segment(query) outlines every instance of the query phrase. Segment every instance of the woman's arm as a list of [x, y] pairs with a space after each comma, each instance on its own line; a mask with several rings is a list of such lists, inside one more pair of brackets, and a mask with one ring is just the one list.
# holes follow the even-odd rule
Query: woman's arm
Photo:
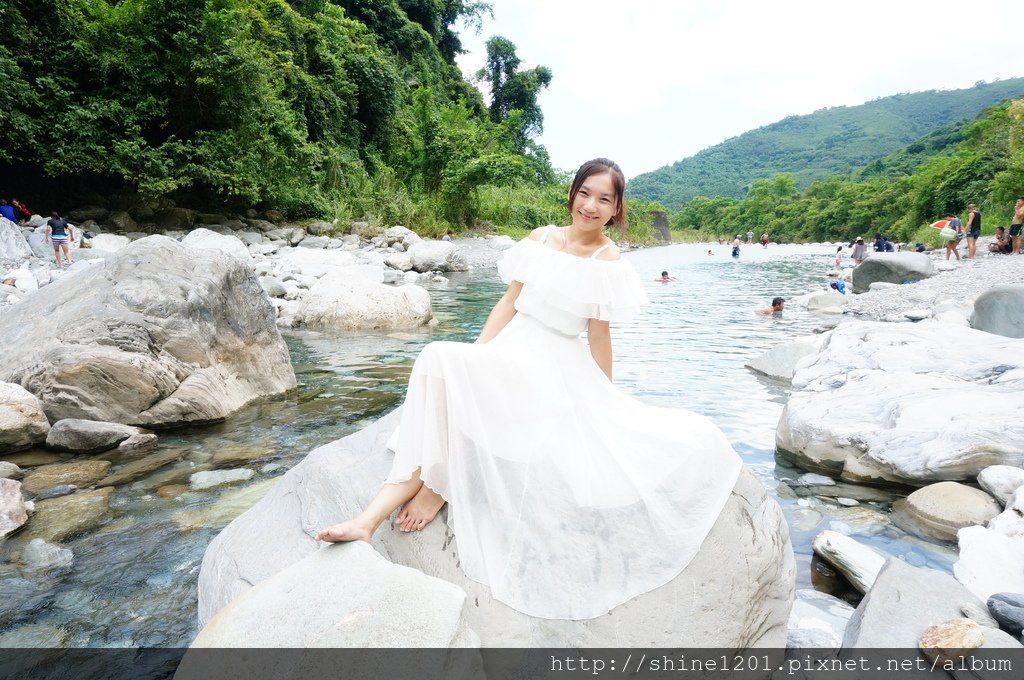
[[611, 382], [612, 379], [612, 348], [609, 322], [591, 319], [588, 322], [588, 340], [592, 357]]
[[517, 313], [514, 304], [522, 289], [523, 284], [518, 281], [512, 281], [507, 290], [491, 311], [475, 343], [482, 344], [491, 340], [500, 332]]

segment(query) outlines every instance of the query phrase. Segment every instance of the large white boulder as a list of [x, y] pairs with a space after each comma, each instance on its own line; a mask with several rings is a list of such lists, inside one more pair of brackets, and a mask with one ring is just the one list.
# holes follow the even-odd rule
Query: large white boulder
[[0, 217], [0, 269], [15, 266], [27, 260], [33, 256], [33, 252], [19, 226], [5, 218]]
[[251, 256], [245, 243], [234, 235], [221, 234], [205, 228], [198, 228], [191, 231], [182, 239], [181, 243], [189, 248], [209, 250], [216, 250], [240, 259], [245, 262], [251, 261]]
[[746, 367], [758, 373], [780, 380], [791, 380], [796, 367], [802, 359], [815, 354], [819, 351], [827, 338], [828, 333], [815, 335], [799, 337], [779, 344], [745, 364]]
[[980, 526], [962, 528], [958, 533], [959, 558], [952, 568], [957, 580], [984, 602], [995, 593], [1004, 592], [1024, 593], [1024, 540], [1008, 536], [992, 529]]
[[412, 328], [426, 324], [432, 317], [430, 295], [425, 289], [417, 285], [405, 285], [397, 288], [368, 280], [357, 272], [346, 268], [335, 270], [325, 275], [312, 286], [300, 304], [293, 321], [295, 325], [310, 328], [372, 329], [395, 330]]
[[49, 421], [76, 418], [149, 426], [186, 422], [207, 422], [223, 419], [250, 401], [290, 390], [296, 385], [288, 351], [275, 324], [275, 310], [246, 263], [214, 250], [187, 248], [165, 236], [151, 236], [134, 242], [102, 262], [49, 283], [46, 295], [31, 295], [0, 317], [0, 380], [19, 384], [40, 399]]
[[857, 322], [838, 325], [815, 357], [803, 361], [793, 377], [793, 391], [776, 428], [776, 444], [779, 454], [806, 469], [825, 473], [851, 481], [896, 482], [922, 486], [934, 481], [971, 479], [991, 464], [1021, 465], [1024, 461], [1024, 357], [1021, 342], [967, 328], [935, 324], [896, 324]]
[[[672, 582], [615, 608], [610, 614], [585, 621], [541, 620], [526, 616], [491, 598], [488, 588], [467, 578], [458, 566], [458, 547], [442, 513], [421, 532], [406, 534], [385, 523], [373, 538], [372, 546], [389, 560], [452, 583], [466, 593], [473, 605], [465, 610], [466, 619], [485, 647], [580, 646], [699, 646], [737, 649], [753, 646], [784, 646], [794, 586], [795, 564], [786, 523], [779, 508], [749, 470], [744, 469], [720, 517], [695, 558]], [[396, 411], [361, 431], [313, 451], [252, 508], [232, 522], [207, 548], [199, 578], [199, 624], [204, 627], [223, 607], [249, 589], [322, 548], [312, 538], [320, 528], [357, 513], [374, 496], [391, 465], [392, 454], [384, 447], [399, 418]], [[262, 612], [251, 610], [239, 626], [253, 626]]]
[[315, 277], [320, 277], [331, 271], [356, 264], [358, 259], [350, 252], [337, 249], [326, 250], [303, 248], [287, 248], [279, 251], [276, 257], [281, 271], [289, 271]]
[[984, 292], [975, 299], [973, 312], [969, 320], [972, 327], [987, 332], [1011, 338], [1024, 338], [1024, 284], [996, 286]]
[[431, 271], [464, 271], [468, 270], [467, 260], [451, 242], [439, 241], [428, 241], [422, 240], [414, 243], [407, 251], [412, 265], [412, 269], [421, 273]]
[[7, 382], [0, 382], [0, 454], [21, 450], [45, 442], [50, 426], [43, 409], [43, 405], [37, 397], [19, 385]]
[[933, 276], [936, 270], [932, 261], [926, 254], [911, 252], [900, 252], [896, 253], [874, 253], [861, 264], [854, 269], [852, 277], [853, 293], [866, 293], [874, 282], [885, 282], [898, 284], [915, 282]]

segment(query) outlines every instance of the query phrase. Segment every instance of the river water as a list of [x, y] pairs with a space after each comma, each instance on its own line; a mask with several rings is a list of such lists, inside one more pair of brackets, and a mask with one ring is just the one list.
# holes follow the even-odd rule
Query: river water
[[[258, 472], [246, 486], [221, 491], [187, 492], [173, 499], [160, 498], [144, 480], [116, 489], [109, 520], [98, 530], [65, 543], [75, 553], [72, 568], [46, 574], [24, 573], [13, 563], [0, 564], [0, 579], [16, 579], [22, 593], [16, 603], [5, 597], [0, 604], [0, 646], [185, 647], [196, 634], [197, 577], [204, 550], [216, 533], [263, 494], [271, 483], [315, 447], [351, 433], [400, 403], [414, 358], [422, 345], [433, 340], [472, 340], [504, 288], [491, 268], [451, 276], [448, 283], [428, 283], [439, 323], [431, 328], [386, 334], [289, 332], [286, 336], [300, 388], [286, 397], [252, 405], [222, 424], [161, 434], [161, 447], [179, 447], [189, 452], [180, 466], [200, 465], [226, 446], [254, 451], [250, 467]], [[814, 587], [855, 601], [855, 593], [812, 555], [810, 540], [823, 529], [838, 530], [912, 564], [950, 571], [955, 554], [954, 546], [913, 539], [888, 520], [889, 493], [845, 484], [838, 493], [822, 487], [807, 488], [796, 482], [802, 473], [774, 461], [774, 433], [789, 387], [757, 376], [742, 366], [747, 360], [796, 335], [810, 334], [827, 319], [793, 306], [780, 315], [765, 317], [752, 313], [778, 295], [787, 299], [825, 285], [835, 249], [823, 246], [748, 246], [733, 260], [726, 245], [675, 245], [627, 253], [640, 273], [652, 302], [632, 321], [613, 326], [616, 383], [624, 390], [650, 403], [691, 409], [712, 419], [780, 504], [788, 520], [798, 565], [797, 587]], [[653, 281], [663, 269], [679, 279], [671, 284]]]

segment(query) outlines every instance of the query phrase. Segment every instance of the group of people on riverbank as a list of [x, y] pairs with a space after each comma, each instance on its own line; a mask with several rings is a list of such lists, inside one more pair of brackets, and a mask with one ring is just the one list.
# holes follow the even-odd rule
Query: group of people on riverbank
[[[967, 259], [976, 258], [977, 240], [981, 236], [982, 216], [975, 204], [969, 204], [966, 225], [954, 213], [947, 214], [944, 219], [947, 224], [942, 230], [951, 237], [946, 241], [946, 261], [952, 254], [958, 262], [960, 258], [958, 247], [960, 242], [966, 239]], [[1024, 226], [1024, 197], [1018, 197], [1015, 202], [1013, 218], [1009, 230], [1002, 226], [997, 227], [995, 237], [988, 249], [990, 253], [1017, 255], [1021, 254], [1021, 233]]]

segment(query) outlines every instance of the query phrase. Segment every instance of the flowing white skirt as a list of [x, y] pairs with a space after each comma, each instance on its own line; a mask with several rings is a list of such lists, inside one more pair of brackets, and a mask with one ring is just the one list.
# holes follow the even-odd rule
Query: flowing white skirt
[[620, 392], [599, 369], [582, 338], [561, 335], [521, 312], [488, 344], [437, 342], [427, 345], [414, 364], [398, 431], [389, 444], [396, 454], [387, 483], [407, 481], [418, 467], [424, 483], [449, 502], [448, 521], [457, 539], [460, 563], [467, 576], [490, 587], [493, 597], [528, 615], [553, 619], [587, 619], [602, 615], [623, 602], [665, 584], [679, 574], [696, 554], [729, 497], [742, 464], [721, 431], [706, 418], [684, 410], [648, 406]]

